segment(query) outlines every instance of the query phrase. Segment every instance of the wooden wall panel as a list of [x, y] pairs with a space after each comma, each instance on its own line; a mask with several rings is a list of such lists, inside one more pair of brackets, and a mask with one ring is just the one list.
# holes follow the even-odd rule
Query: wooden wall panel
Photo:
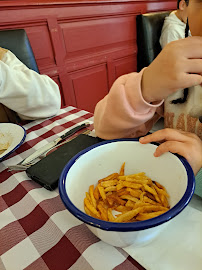
[[119, 59], [115, 61], [115, 77], [117, 78], [121, 76], [122, 75], [136, 71], [137, 64], [136, 55], [134, 55], [121, 59]]
[[135, 40], [136, 24], [134, 15], [131, 17], [107, 18], [84, 21], [65, 23], [60, 24], [63, 34], [66, 51], [66, 57], [72, 57], [78, 55], [84, 55], [90, 53], [90, 54], [97, 53], [104, 50], [114, 50], [115, 47], [122, 46], [129, 41]]
[[18, 1], [0, 1], [0, 30], [9, 29], [24, 28], [26, 31], [30, 40], [40, 72], [40, 73], [49, 75], [52, 79], [58, 83], [61, 93], [62, 105], [73, 105], [93, 112], [96, 103], [106, 95], [114, 81], [117, 77], [130, 72], [136, 71], [136, 58], [137, 54], [136, 37], [136, 16], [142, 13], [166, 10], [171, 10], [176, 8], [176, 0], [80, 0], [52, 0], [20, 0]]
[[56, 66], [55, 60], [53, 52], [53, 47], [51, 41], [49, 30], [47, 24], [43, 25], [34, 25], [34, 24], [31, 26], [25, 27], [25, 29], [31, 44], [32, 44], [33, 51], [38, 65], [42, 70], [48, 68], [53, 65]]
[[[96, 103], [105, 96], [108, 92], [108, 83], [106, 67], [105, 65], [100, 65], [102, 66], [95, 66], [89, 69], [88, 69], [74, 73], [70, 75], [72, 82], [75, 95], [76, 103], [75, 105], [80, 108], [88, 111], [93, 112], [95, 107]], [[85, 102], [87, 98], [88, 102]], [[88, 87], [85, 86], [88, 85]]]

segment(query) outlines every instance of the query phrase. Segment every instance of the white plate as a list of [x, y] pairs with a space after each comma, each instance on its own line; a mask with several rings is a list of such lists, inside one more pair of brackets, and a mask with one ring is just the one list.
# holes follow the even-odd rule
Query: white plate
[[[0, 161], [1, 161], [13, 152], [18, 148], [20, 147], [20, 146], [24, 141], [26, 136], [26, 132], [24, 128], [16, 124], [10, 123], [0, 123], [0, 143], [9, 143], [9, 145], [8, 149], [1, 154], [0, 155]], [[3, 137], [2, 135], [3, 133]]]

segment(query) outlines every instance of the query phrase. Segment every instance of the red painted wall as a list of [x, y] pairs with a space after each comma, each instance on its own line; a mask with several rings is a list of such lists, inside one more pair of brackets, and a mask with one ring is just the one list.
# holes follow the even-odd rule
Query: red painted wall
[[164, 1], [165, 0], [148, 1], [144, 0], [140, 1], [133, 0], [107, 0], [95, 1], [91, 0], [79, 1], [72, 0], [66, 1], [46, 1], [42, 0], [40, 1], [0, 1], [0, 30], [9, 29], [24, 28], [26, 31], [33, 49], [40, 73], [49, 75], [52, 79], [56, 81], [60, 87], [63, 105], [72, 105], [88, 111], [93, 112], [96, 103], [106, 95], [115, 79], [119, 76], [136, 70], [136, 57], [137, 53], [136, 40], [136, 15], [148, 12], [176, 9], [176, 0]]

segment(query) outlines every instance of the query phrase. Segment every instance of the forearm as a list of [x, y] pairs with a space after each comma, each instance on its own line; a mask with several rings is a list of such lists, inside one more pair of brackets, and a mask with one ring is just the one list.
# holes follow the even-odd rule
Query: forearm
[[94, 123], [96, 135], [104, 139], [109, 139], [129, 137], [137, 137], [146, 134], [150, 130], [153, 125], [160, 117], [162, 112], [162, 108], [159, 108], [162, 102], [156, 105], [148, 104], [143, 98], [141, 92], [141, 80], [143, 71], [139, 73], [133, 73], [126, 75], [122, 76], [116, 80], [107, 96], [97, 104], [95, 111]]

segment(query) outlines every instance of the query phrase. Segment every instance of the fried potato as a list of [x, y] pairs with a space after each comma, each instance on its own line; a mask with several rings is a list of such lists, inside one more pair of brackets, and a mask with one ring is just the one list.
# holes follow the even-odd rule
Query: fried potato
[[119, 173], [114, 173], [102, 179], [98, 180], [98, 184], [94, 188], [94, 184], [90, 186], [88, 191], [84, 200], [84, 210], [89, 215], [96, 218], [111, 222], [132, 222], [144, 220], [152, 218], [162, 214], [170, 209], [168, 200], [169, 196], [166, 190], [162, 185], [155, 181], [153, 181], [143, 172], [129, 175], [125, 175], [125, 163], [123, 163]]
[[106, 191], [104, 192], [116, 191], [116, 186], [110, 186], [108, 188], [107, 186], [104, 190]]
[[140, 189], [142, 185], [141, 184], [137, 184], [127, 181], [122, 181], [121, 184], [123, 187], [129, 187], [135, 189]]
[[138, 216], [136, 218], [137, 221], [141, 221], [153, 218], [158, 216], [166, 212], [164, 211], [157, 211], [159, 212], [146, 213], [142, 213], [138, 214]]
[[130, 221], [133, 217], [137, 216], [140, 211], [140, 208], [137, 208], [137, 209], [129, 211], [120, 215], [116, 218], [115, 218], [114, 222], [126, 222]]
[[89, 192], [92, 204], [94, 207], [95, 209], [96, 207], [96, 201], [94, 195], [94, 185], [91, 185], [89, 188]]
[[100, 196], [99, 190], [98, 189], [98, 185], [97, 185], [94, 190], [94, 196], [96, 200], [99, 200]]
[[124, 213], [122, 212], [126, 212], [132, 210], [132, 207], [126, 207], [126, 205], [124, 206], [120, 205], [114, 209], [119, 212], [120, 212]]
[[134, 202], [138, 202], [139, 200], [136, 198], [130, 195], [121, 195], [121, 197], [120, 195], [121, 199], [126, 199]]
[[98, 203], [97, 207], [100, 212], [101, 216], [102, 219], [106, 221], [108, 221], [108, 216], [107, 209], [103, 207], [104, 206], [100, 203]]
[[108, 208], [108, 219], [109, 221], [114, 222], [115, 219], [112, 213], [112, 209], [110, 208]]
[[140, 196], [142, 192], [141, 190], [137, 190], [130, 188], [126, 188], [126, 190], [130, 192], [130, 193], [133, 197], [140, 198]]
[[146, 196], [144, 196], [143, 199], [144, 202], [156, 205], [156, 204], [160, 204], [155, 201]]
[[118, 173], [114, 173], [112, 174], [111, 174], [108, 176], [104, 178], [99, 180], [98, 183], [102, 183], [100, 182], [105, 181], [116, 179], [117, 179], [119, 175]]
[[118, 182], [118, 180], [108, 180], [110, 181], [105, 181], [100, 183], [102, 187], [107, 187], [116, 185]]
[[119, 174], [120, 176], [124, 176], [125, 168], [125, 162], [124, 162], [121, 167]]
[[101, 197], [102, 197], [103, 200], [106, 200], [106, 196], [104, 188], [102, 186], [98, 185], [98, 189]]
[[95, 215], [100, 218], [100, 214], [99, 213], [89, 201], [86, 197], [84, 200], [85, 207], [86, 206], [89, 210], [89, 211], [93, 213]]
[[156, 201], [160, 203], [161, 202], [157, 193], [155, 189], [151, 187], [149, 187], [149, 186], [144, 184], [143, 187], [144, 185], [144, 189], [153, 195], [154, 195], [154, 196], [156, 200]]

